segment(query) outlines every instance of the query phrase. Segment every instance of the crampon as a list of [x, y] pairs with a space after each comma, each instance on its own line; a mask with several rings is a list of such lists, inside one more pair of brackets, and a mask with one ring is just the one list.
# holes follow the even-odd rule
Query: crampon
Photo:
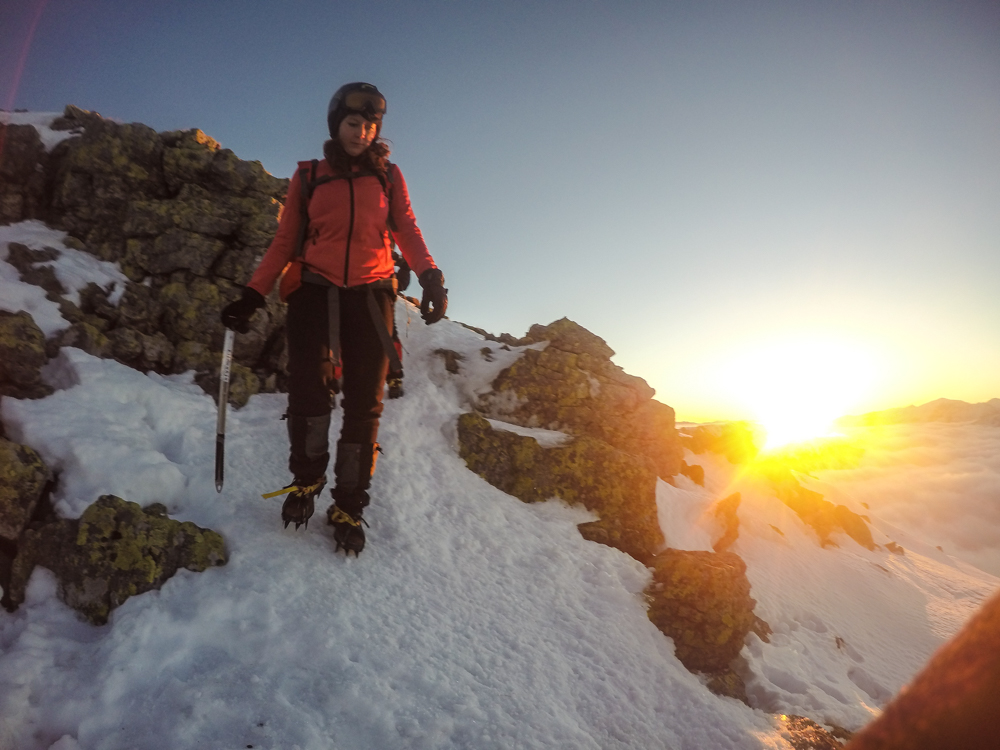
[[344, 510], [334, 505], [328, 510], [328, 524], [334, 527], [334, 540], [336, 544], [335, 552], [339, 552], [343, 548], [348, 557], [353, 550], [356, 557], [364, 549], [366, 538], [363, 526], [369, 526], [359, 512], [356, 518]]
[[297, 480], [279, 491], [263, 494], [264, 499], [289, 494], [282, 505], [282, 520], [286, 529], [290, 522], [295, 524], [295, 530], [304, 525], [308, 529], [308, 522], [314, 512], [315, 506], [314, 502], [315, 498], [322, 490], [326, 483], [326, 477], [313, 480]]

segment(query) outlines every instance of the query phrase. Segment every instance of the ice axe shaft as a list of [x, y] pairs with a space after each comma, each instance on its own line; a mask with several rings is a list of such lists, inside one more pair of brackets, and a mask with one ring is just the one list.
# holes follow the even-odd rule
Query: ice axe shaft
[[217, 492], [222, 492], [224, 477], [225, 436], [227, 407], [235, 333], [232, 329], [227, 329], [225, 335], [220, 373], [220, 387], [219, 391], [216, 439], [215, 474], [215, 484]]

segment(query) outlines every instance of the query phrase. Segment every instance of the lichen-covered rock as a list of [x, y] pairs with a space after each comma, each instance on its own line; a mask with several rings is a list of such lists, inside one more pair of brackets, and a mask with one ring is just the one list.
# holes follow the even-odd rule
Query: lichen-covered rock
[[164, 275], [180, 270], [189, 271], [198, 276], [205, 276], [215, 261], [224, 252], [226, 245], [221, 241], [205, 235], [180, 229], [172, 228], [152, 239], [141, 239], [129, 238], [126, 242], [125, 254], [122, 260], [123, 271], [133, 280], [140, 280], [149, 275]]
[[[158, 133], [141, 124], [121, 124], [70, 105], [52, 127], [79, 133], [46, 155], [33, 126], [3, 132], [34, 139], [38, 147], [9, 151], [0, 164], [4, 177], [38, 175], [46, 200], [39, 216], [52, 226], [68, 231], [67, 244], [118, 264], [131, 281], [117, 306], [109, 300], [108, 292], [94, 285], [81, 293], [79, 307], [68, 300], [44, 253], [17, 245], [10, 254], [24, 281], [42, 286], [72, 326], [47, 343], [47, 354], [55, 354], [62, 345], [77, 346], [97, 356], [114, 358], [132, 367], [161, 372], [182, 372], [194, 366], [202, 377], [218, 367], [223, 336], [218, 312], [240, 294], [273, 237], [289, 181], [270, 176], [258, 162], [244, 162], [199, 130]], [[266, 310], [256, 314], [250, 332], [239, 337], [233, 356], [242, 369], [234, 390], [235, 399], [242, 400], [266, 383], [273, 387], [283, 381], [281, 337], [285, 314], [276, 300], [270, 300]], [[20, 396], [47, 392], [35, 382], [7, 391]], [[17, 219], [23, 212], [23, 186], [17, 188]], [[0, 179], [0, 204], [4, 199], [5, 181]]]
[[45, 160], [45, 151], [37, 130], [31, 125], [0, 125], [0, 192], [0, 224], [11, 223], [39, 216], [43, 199], [45, 182], [44, 175], [37, 167]]
[[[244, 406], [250, 397], [261, 391], [261, 381], [252, 370], [240, 364], [234, 362], [231, 368], [228, 395], [228, 403], [236, 408]], [[218, 367], [215, 370], [197, 373], [194, 381], [218, 401], [218, 397], [220, 381]], [[218, 365], [219, 357], [213, 353], [212, 360]]]
[[552, 429], [595, 438], [626, 452], [650, 458], [659, 476], [672, 477], [680, 471], [682, 450], [675, 431], [673, 408], [652, 399], [654, 392], [641, 378], [630, 376], [609, 360], [613, 352], [604, 341], [572, 321], [564, 318], [548, 326], [533, 326], [521, 343], [549, 342], [542, 350], [529, 349], [509, 368], [500, 373], [492, 385], [493, 390], [481, 398], [479, 407], [486, 415], [525, 426]]
[[766, 464], [758, 468], [769, 480], [778, 498], [794, 511], [802, 521], [811, 527], [816, 533], [822, 547], [837, 546], [830, 538], [831, 533], [842, 531], [860, 545], [870, 550], [877, 550], [878, 546], [874, 541], [869, 527], [863, 518], [843, 505], [836, 505], [824, 499], [823, 495], [803, 487], [788, 468], [780, 464]]
[[870, 550], [874, 550], [878, 547], [874, 541], [869, 527], [864, 518], [843, 505], [836, 505], [833, 512], [836, 520], [841, 529], [858, 544]]
[[695, 464], [689, 465], [683, 461], [679, 472], [690, 479], [691, 481], [700, 486], [704, 486], [704, 480], [705, 478], [704, 469], [701, 465]]
[[119, 319], [119, 325], [124, 328], [133, 329], [141, 333], [152, 334], [159, 330], [162, 308], [157, 298], [149, 287], [139, 284], [129, 283], [121, 300], [118, 307]]
[[145, 335], [133, 328], [120, 327], [109, 332], [107, 337], [113, 358], [120, 362], [127, 364], [133, 363], [143, 354], [144, 348], [143, 344]]
[[738, 538], [739, 532], [739, 520], [737, 512], [741, 499], [741, 494], [736, 492], [715, 503], [712, 511], [723, 527], [723, 534], [714, 542], [713, 547], [715, 552], [727, 551]]
[[176, 193], [186, 184], [195, 184], [202, 181], [207, 173], [220, 146], [215, 140], [200, 130], [191, 130], [162, 133], [162, 139], [168, 148], [164, 157], [164, 173], [167, 184], [171, 191]]
[[794, 750], [839, 750], [845, 746], [836, 737], [814, 721], [803, 716], [782, 714], [778, 717], [781, 724], [782, 733]]
[[0, 437], [0, 538], [10, 541], [16, 540], [25, 527], [50, 477], [50, 473], [39, 455], [30, 447], [18, 444]]
[[745, 682], [740, 674], [732, 669], [728, 669], [727, 671], [709, 676], [706, 687], [715, 694], [720, 696], [733, 698], [749, 705], [749, 698], [746, 692]]
[[111, 343], [100, 327], [87, 320], [80, 320], [58, 335], [58, 345], [78, 348], [94, 356], [101, 357], [109, 356], [113, 348]]
[[579, 437], [564, 447], [542, 448], [535, 439], [502, 430], [494, 430], [482, 416], [470, 413], [459, 416], [458, 429], [460, 454], [470, 468], [495, 487], [526, 502], [535, 502], [558, 497], [569, 503], [580, 503], [600, 517], [598, 521], [581, 524], [580, 529], [584, 537], [619, 549], [645, 563], [663, 544], [663, 537], [658, 524], [655, 500], [656, 473], [650, 461], [624, 452], [593, 438]]
[[223, 305], [223, 292], [218, 285], [205, 279], [195, 278], [189, 283], [178, 281], [167, 284], [160, 292], [159, 301], [163, 309], [162, 330], [173, 342], [194, 341], [208, 344], [213, 342], [220, 350], [224, 332], [219, 313]]
[[35, 323], [31, 315], [23, 311], [14, 314], [0, 309], [0, 395], [8, 395], [20, 398], [40, 398], [52, 393], [52, 388], [41, 381], [40, 369], [47, 361], [44, 335]]
[[138, 505], [110, 495], [103, 495], [76, 520], [60, 520], [36, 530], [28, 529], [22, 536], [11, 574], [10, 602], [15, 607], [23, 601], [25, 586], [35, 565], [49, 568], [57, 578], [60, 598], [94, 624], [105, 624], [111, 611], [132, 596], [159, 588], [181, 568], [198, 571], [226, 563], [227, 555], [223, 539], [218, 533], [187, 522], [180, 522], [167, 518], [159, 507], [146, 512]]
[[17, 242], [9, 242], [6, 262], [13, 266], [18, 270], [22, 277], [33, 269], [35, 264], [59, 259], [59, 252], [53, 248], [47, 247], [40, 249], [34, 249]]
[[689, 670], [711, 674], [725, 673], [742, 648], [744, 639], [754, 625], [754, 601], [750, 596], [750, 585], [743, 560], [732, 552], [686, 551], [667, 549], [652, 559], [653, 579], [646, 592], [651, 601], [647, 616], [662, 632], [673, 639], [677, 657]]

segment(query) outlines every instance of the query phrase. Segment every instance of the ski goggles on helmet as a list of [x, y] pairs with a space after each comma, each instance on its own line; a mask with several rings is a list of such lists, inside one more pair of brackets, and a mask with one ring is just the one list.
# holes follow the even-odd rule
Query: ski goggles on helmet
[[340, 108], [360, 113], [369, 120], [381, 119], [386, 111], [386, 101], [379, 93], [360, 90], [354, 90], [346, 93], [340, 103]]

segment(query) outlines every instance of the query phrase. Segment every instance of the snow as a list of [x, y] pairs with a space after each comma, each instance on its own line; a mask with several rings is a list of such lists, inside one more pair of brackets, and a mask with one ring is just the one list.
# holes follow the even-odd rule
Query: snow
[[[163, 502], [172, 516], [222, 532], [231, 555], [228, 564], [199, 574], [182, 571], [158, 591], [131, 598], [101, 627], [89, 626], [58, 600], [53, 575], [36, 569], [21, 609], [0, 615], [0, 747], [67, 750], [229, 747], [282, 748], [788, 748], [770, 712], [798, 713], [855, 729], [874, 715], [997, 586], [997, 579], [924, 544], [871, 511], [877, 543], [893, 539], [907, 548], [904, 556], [864, 549], [836, 534], [837, 548], [822, 549], [811, 531], [759, 481], [716, 456], [686, 456], [706, 469], [705, 489], [681, 477], [657, 487], [659, 518], [671, 546], [707, 550], [720, 533], [710, 509], [715, 501], [739, 490], [740, 536], [732, 549], [745, 559], [758, 613], [774, 630], [769, 643], [749, 634], [741, 666], [754, 707], [714, 695], [674, 657], [673, 644], [648, 621], [643, 593], [649, 570], [617, 550], [583, 540], [575, 526], [592, 516], [556, 499], [530, 506], [504, 494], [467, 469], [457, 453], [455, 419], [521, 351], [505, 349], [448, 320], [426, 327], [409, 303], [396, 304], [406, 366], [405, 397], [386, 403], [380, 438], [384, 450], [373, 483], [368, 547], [358, 559], [336, 555], [320, 511], [306, 530], [282, 529], [279, 501], [259, 497], [287, 483], [284, 395], [262, 394], [228, 416], [226, 484], [220, 495], [213, 488], [215, 405], [188, 375], [147, 375], [67, 347], [45, 368], [44, 378], [59, 390], [43, 400], [0, 400], [0, 415], [8, 437], [32, 445], [60, 475], [54, 498], [58, 513], [74, 518], [102, 492], [142, 503]], [[46, 310], [23, 283], [5, 272], [0, 283], [3, 304], [32, 303], [41, 317]], [[40, 226], [4, 228], [3, 242], [35, 232], [35, 241], [61, 248]], [[865, 481], [853, 476], [840, 495], [859, 512]], [[503, 426], [543, 441], [564, 440], [561, 434]], [[459, 374], [448, 373], [441, 349], [458, 352]], [[953, 446], [967, 445], [958, 431], [946, 436]], [[937, 478], [942, 494], [957, 479]], [[840, 487], [832, 473], [821, 481]]]
[[31, 220], [0, 227], [0, 309], [10, 312], [24, 310], [30, 313], [47, 338], [71, 325], [61, 314], [57, 304], [47, 299], [44, 291], [39, 287], [21, 283], [18, 271], [7, 262], [10, 242], [22, 243], [32, 249], [52, 248], [58, 252], [58, 259], [34, 263], [35, 267], [51, 266], [56, 277], [67, 290], [66, 298], [76, 304], [80, 303], [79, 292], [92, 282], [109, 292], [109, 302], [114, 305], [118, 304], [125, 291], [127, 278], [116, 264], [100, 260], [88, 253], [68, 247], [64, 244], [67, 233], [49, 228], [41, 221]]
[[491, 426], [496, 429], [512, 432], [521, 436], [534, 438], [543, 448], [562, 447], [572, 441], [572, 436], [563, 432], [541, 428], [529, 428], [493, 419], [487, 419]]
[[63, 113], [21, 112], [0, 111], [0, 124], [9, 125], [33, 125], [38, 132], [43, 145], [46, 151], [51, 152], [60, 142], [81, 134], [76, 131], [54, 131], [51, 126], [55, 119], [61, 117]]

